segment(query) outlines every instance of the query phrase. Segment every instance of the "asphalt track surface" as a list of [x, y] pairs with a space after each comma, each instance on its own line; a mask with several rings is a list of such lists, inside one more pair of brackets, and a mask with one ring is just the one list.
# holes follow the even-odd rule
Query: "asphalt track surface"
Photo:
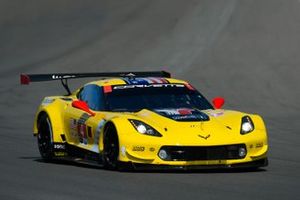
[[[300, 66], [300, 0], [129, 0], [48, 0], [0, 0], [0, 111], [0, 159], [0, 200], [26, 199], [35, 200], [48, 199], [66, 200], [85, 199], [299, 199], [300, 191], [300, 90], [299, 86]], [[66, 163], [46, 163], [41, 161], [37, 148], [36, 141], [32, 136], [32, 126], [34, 114], [43, 96], [59, 94], [64, 92], [59, 82], [33, 84], [28, 87], [19, 85], [19, 73], [71, 72], [89, 72], [131, 70], [161, 70], [168, 70], [176, 77], [188, 80], [210, 99], [218, 95], [226, 98], [225, 108], [261, 114], [264, 118], [268, 129], [270, 149], [269, 154], [270, 165], [264, 170], [249, 172], [204, 171], [180, 173], [148, 172], [117, 172]], [[71, 81], [72, 89], [76, 88], [87, 80]]]

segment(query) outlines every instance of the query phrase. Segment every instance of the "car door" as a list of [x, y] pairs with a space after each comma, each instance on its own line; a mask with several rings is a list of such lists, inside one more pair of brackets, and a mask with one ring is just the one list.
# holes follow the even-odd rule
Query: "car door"
[[104, 124], [104, 115], [100, 111], [104, 109], [104, 104], [102, 87], [92, 84], [90, 84], [85, 86], [78, 92], [77, 97], [78, 100], [86, 102], [90, 110], [96, 114], [94, 116], [90, 114], [83, 110], [76, 108], [71, 105], [67, 108], [66, 122], [69, 126], [69, 137], [68, 139], [69, 143], [94, 152], [99, 152], [98, 147], [98, 141], [101, 130], [101, 128]]

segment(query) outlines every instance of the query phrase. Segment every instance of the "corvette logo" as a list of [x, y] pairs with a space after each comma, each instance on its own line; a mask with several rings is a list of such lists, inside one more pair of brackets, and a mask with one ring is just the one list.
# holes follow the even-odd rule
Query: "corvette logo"
[[207, 136], [199, 135], [198, 134], [199, 137], [205, 139], [206, 140], [212, 135], [208, 134]]

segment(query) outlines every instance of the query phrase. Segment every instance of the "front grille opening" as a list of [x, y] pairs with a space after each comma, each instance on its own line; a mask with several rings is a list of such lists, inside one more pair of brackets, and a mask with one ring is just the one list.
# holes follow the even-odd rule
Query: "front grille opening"
[[241, 159], [245, 157], [246, 153], [242, 155], [240, 154], [241, 148], [245, 148], [243, 149], [246, 150], [246, 148], [245, 144], [235, 144], [237, 145], [233, 145], [211, 146], [164, 146], [159, 150], [161, 151], [162, 150], [166, 152], [167, 156], [166, 156], [161, 159], [168, 161], [182, 161], [213, 160], [220, 160], [237, 159]]

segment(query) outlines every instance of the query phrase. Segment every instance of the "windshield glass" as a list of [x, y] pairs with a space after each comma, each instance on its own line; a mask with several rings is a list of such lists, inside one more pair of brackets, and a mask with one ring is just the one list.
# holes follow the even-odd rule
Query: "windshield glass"
[[112, 90], [105, 94], [106, 98], [106, 106], [107, 110], [112, 111], [136, 112], [143, 109], [155, 110], [156, 109], [165, 109], [190, 108], [202, 110], [213, 109], [212, 105], [196, 90], [187, 88], [185, 85], [179, 84], [156, 84], [151, 85], [126, 85], [112, 86]]

